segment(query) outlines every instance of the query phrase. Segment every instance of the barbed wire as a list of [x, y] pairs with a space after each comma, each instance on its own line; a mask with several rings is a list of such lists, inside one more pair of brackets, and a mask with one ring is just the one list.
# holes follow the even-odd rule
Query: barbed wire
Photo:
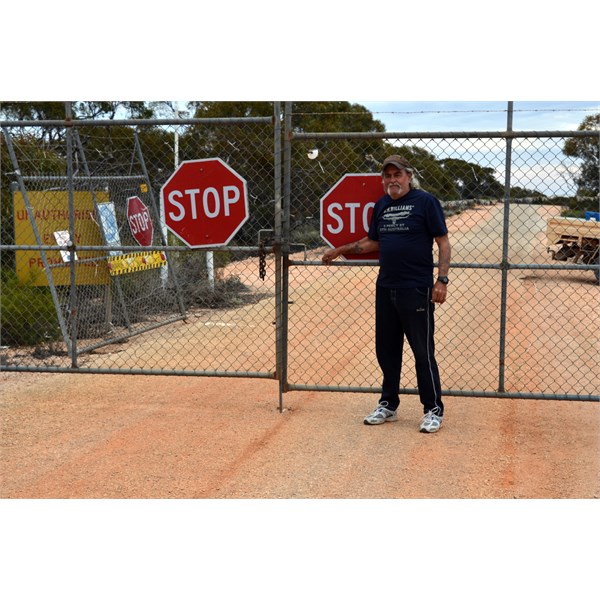
[[[399, 110], [387, 111], [375, 111], [366, 109], [363, 111], [335, 111], [313, 112], [294, 112], [294, 116], [331, 115], [363, 115], [367, 113], [374, 115], [399, 115], [442, 114], [454, 114], [458, 113], [465, 114], [498, 113], [508, 113], [507, 109], [476, 109], [432, 110], [417, 110], [403, 111]], [[553, 112], [557, 113], [570, 112], [596, 112], [600, 111], [600, 104], [599, 106], [587, 108], [556, 108], [518, 109], [513, 109], [513, 112], [539, 112], [548, 113]]]

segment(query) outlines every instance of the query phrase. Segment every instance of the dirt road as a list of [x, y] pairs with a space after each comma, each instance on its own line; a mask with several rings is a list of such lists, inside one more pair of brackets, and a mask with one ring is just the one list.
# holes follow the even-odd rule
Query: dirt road
[[0, 379], [2, 387], [2, 420], [1, 491], [5, 498], [600, 498], [599, 407], [597, 403], [465, 398], [447, 398], [448, 417], [437, 435], [419, 434], [417, 426], [421, 409], [415, 397], [403, 399], [399, 421], [376, 427], [363, 426], [362, 418], [373, 402], [359, 394], [295, 392], [286, 395], [284, 413], [277, 412], [277, 390], [274, 383], [247, 379], [207, 379], [130, 376], [3, 373]]
[[[70, 374], [0, 373], [2, 423], [1, 428], [0, 482], [1, 498], [571, 498], [600, 498], [600, 406], [596, 402], [448, 397], [445, 424], [435, 436], [418, 433], [421, 408], [417, 396], [404, 396], [397, 422], [366, 428], [361, 420], [373, 407], [375, 396], [355, 393], [298, 391], [285, 393], [283, 414], [278, 411], [278, 383], [267, 379]], [[352, 341], [352, 330], [337, 318], [324, 318], [333, 299], [344, 297], [340, 315], [350, 306], [365, 307], [361, 326], [369, 327], [371, 301], [364, 275], [348, 285], [349, 269], [319, 269], [303, 274], [294, 290], [299, 324], [290, 330], [294, 364], [291, 377], [336, 383], [338, 376], [357, 385], [377, 385], [377, 368], [364, 368], [373, 358], [369, 340]], [[510, 298], [508, 347], [518, 349], [508, 367], [508, 384], [522, 390], [541, 388], [551, 376], [577, 393], [590, 383], [581, 381], [581, 369], [597, 369], [598, 331], [572, 317], [572, 307], [565, 305], [563, 328], [589, 344], [566, 365], [560, 357], [547, 357], [545, 345], [536, 338], [536, 330], [555, 319], [558, 293], [570, 298], [570, 285], [597, 300], [598, 288], [586, 282], [586, 274], [549, 279], [516, 273]], [[491, 325], [497, 322], [497, 299], [489, 299], [487, 310], [480, 309], [497, 274], [482, 271], [474, 282], [471, 274], [455, 273], [451, 295], [462, 300], [441, 309], [440, 334], [447, 341], [440, 350], [446, 367], [444, 387], [467, 386], [463, 389], [485, 389], [495, 386], [497, 339]], [[272, 365], [272, 339], [248, 325], [243, 309], [209, 322], [200, 318], [139, 338], [113, 355], [97, 354], [88, 359], [99, 364], [142, 364], [162, 348], [173, 365], [189, 358], [191, 346], [202, 356], [218, 338], [227, 346], [225, 357], [256, 371], [255, 357], [245, 354], [245, 343], [264, 343], [264, 369]], [[454, 221], [455, 262], [471, 259], [471, 245], [485, 227], [496, 232], [498, 212], [489, 208], [477, 213], [478, 222]], [[510, 250], [526, 262], [543, 251], [537, 242], [513, 243]], [[320, 320], [301, 312], [317, 297], [323, 300]], [[264, 310], [270, 328], [272, 303], [251, 310]], [[489, 259], [497, 259], [498, 246], [488, 245]], [[339, 362], [323, 364], [322, 355], [339, 358]], [[537, 299], [535, 315], [528, 309], [532, 295]], [[350, 342], [348, 353], [338, 351]], [[450, 323], [456, 335], [448, 336]], [[562, 341], [569, 348], [569, 336]]]

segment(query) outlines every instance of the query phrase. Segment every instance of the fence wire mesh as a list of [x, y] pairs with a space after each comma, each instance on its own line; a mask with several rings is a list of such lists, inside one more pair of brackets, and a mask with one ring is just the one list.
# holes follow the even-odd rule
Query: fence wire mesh
[[[35, 129], [19, 134], [17, 128], [3, 130], [3, 177], [10, 180], [10, 195], [3, 184], [3, 202], [14, 203], [12, 236], [17, 251], [3, 251], [2, 270], [14, 274], [3, 278], [2, 341], [4, 366], [36, 369], [71, 368], [75, 358], [78, 370], [220, 373], [273, 377], [276, 368], [274, 334], [275, 302], [272, 254], [274, 211], [273, 127], [271, 118], [258, 123], [206, 124], [199, 120], [190, 125], [116, 125], [75, 127], [72, 146], [73, 177], [67, 177], [66, 129], [58, 129], [50, 139], [38, 137], [34, 144]], [[164, 227], [159, 205], [161, 188], [182, 161], [216, 157], [228, 164], [247, 182], [249, 217], [226, 248], [191, 249]], [[146, 223], [128, 212], [130, 199], [138, 199], [149, 213]], [[75, 252], [71, 255], [66, 248], [70, 240], [70, 213], [73, 217]]]
[[[374, 292], [378, 266], [341, 260], [328, 267], [318, 265], [322, 254], [332, 243], [325, 244], [315, 229], [325, 210], [318, 201], [347, 173], [378, 173], [384, 157], [391, 153], [406, 156], [415, 168], [419, 186], [440, 198], [447, 220], [453, 250], [448, 302], [436, 308], [436, 350], [445, 392], [460, 395], [478, 390], [481, 395], [498, 393], [520, 395], [598, 395], [600, 326], [598, 278], [598, 222], [584, 221], [592, 245], [588, 254], [572, 250], [567, 262], [555, 253], [562, 245], [550, 237], [549, 224], [556, 217], [583, 222], [585, 213], [598, 210], [598, 196], [577, 196], [580, 163], [563, 153], [567, 136], [511, 138], [508, 162], [506, 139], [499, 137], [404, 137], [367, 140], [354, 136], [301, 133], [294, 138], [292, 177], [291, 239], [313, 242], [311, 260], [294, 259], [290, 276], [289, 357], [288, 375], [291, 389], [315, 388], [319, 389], [378, 390], [381, 378], [374, 351]], [[407, 392], [416, 392], [413, 357], [407, 343], [400, 386]], [[588, 140], [597, 152], [598, 138], [592, 134]], [[342, 199], [335, 208], [342, 215]]]
[[[600, 333], [598, 273], [598, 238], [593, 221], [582, 215], [599, 210], [597, 192], [581, 196], [582, 162], [564, 153], [565, 145], [576, 133], [497, 136], [483, 134], [381, 135], [366, 133], [312, 134], [293, 127], [282, 136], [292, 160], [284, 164], [284, 180], [289, 182], [283, 214], [278, 214], [276, 160], [278, 152], [272, 120], [206, 121], [84, 124], [73, 127], [72, 145], [67, 144], [68, 128], [2, 127], [2, 203], [13, 204], [13, 222], [2, 224], [2, 370], [44, 370], [76, 368], [81, 371], [225, 375], [278, 378], [284, 389], [304, 388], [377, 391], [381, 382], [374, 349], [374, 295], [378, 266], [374, 261], [323, 266], [319, 261], [328, 244], [321, 235], [321, 199], [348, 173], [378, 174], [383, 157], [394, 152], [408, 157], [416, 169], [419, 185], [439, 198], [446, 214], [452, 247], [449, 300], [436, 308], [436, 343], [444, 393], [458, 395], [530, 395], [598, 400]], [[159, 202], [162, 187], [181, 162], [216, 157], [232, 167], [248, 184], [249, 217], [226, 247], [192, 250], [164, 227]], [[140, 246], [128, 218], [128, 201], [136, 196], [147, 209], [154, 225], [149, 246]], [[588, 241], [557, 236], [550, 222], [566, 218], [585, 222], [592, 233]], [[400, 386], [406, 391], [416, 391], [413, 357], [407, 347]], [[576, 134], [598, 154], [598, 136]], [[71, 251], [61, 232], [69, 234], [73, 221], [75, 249]]]

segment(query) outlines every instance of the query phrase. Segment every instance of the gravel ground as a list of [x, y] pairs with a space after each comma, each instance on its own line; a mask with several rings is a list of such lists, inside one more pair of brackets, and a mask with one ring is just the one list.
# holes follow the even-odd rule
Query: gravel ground
[[600, 408], [596, 402], [462, 398], [446, 398], [447, 416], [439, 433], [430, 436], [417, 431], [422, 408], [417, 397], [404, 397], [397, 422], [375, 427], [364, 426], [361, 418], [371, 410], [375, 399], [360, 394], [319, 392], [290, 392], [284, 395], [284, 411], [279, 413], [276, 383], [270, 381], [232, 378], [213, 379], [155, 376], [2, 373], [2, 433], [1, 486], [3, 498], [353, 498], [598, 498], [600, 494]]

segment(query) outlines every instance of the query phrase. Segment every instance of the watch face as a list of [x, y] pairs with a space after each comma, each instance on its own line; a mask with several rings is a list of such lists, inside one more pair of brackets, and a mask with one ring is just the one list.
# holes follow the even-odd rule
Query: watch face
[[449, 280], [448, 277], [442, 276], [441, 276], [437, 278], [441, 283], [448, 284]]

